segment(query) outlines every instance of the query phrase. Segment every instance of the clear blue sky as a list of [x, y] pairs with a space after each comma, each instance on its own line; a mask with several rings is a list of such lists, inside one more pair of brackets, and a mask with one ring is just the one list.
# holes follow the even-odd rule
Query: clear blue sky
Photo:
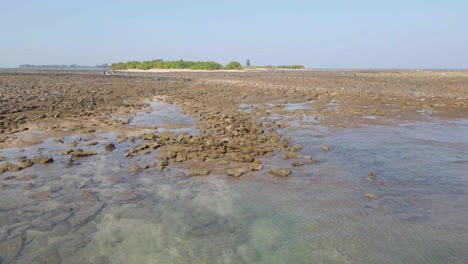
[[213, 60], [225, 63], [231, 60], [238, 60], [244, 64], [248, 57], [254, 65], [277, 64], [301, 64], [313, 68], [468, 68], [468, 0], [349, 0], [307, 1], [291, 0], [287, 1], [221, 0], [197, 1], [182, 0], [150, 1], [70, 1], [48, 0], [26, 1], [0, 0], [0, 67], [12, 67], [22, 64], [72, 64], [91, 65], [121, 61], [159, 59]]

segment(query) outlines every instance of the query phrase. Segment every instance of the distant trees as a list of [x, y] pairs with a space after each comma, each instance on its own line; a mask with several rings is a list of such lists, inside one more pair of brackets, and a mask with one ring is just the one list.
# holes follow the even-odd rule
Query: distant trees
[[247, 59], [246, 64], [247, 67], [250, 67], [250, 59]]
[[239, 62], [235, 61], [232, 61], [228, 63], [224, 68], [224, 69], [229, 70], [241, 70], [243, 69], [241, 64]]
[[224, 67], [220, 64], [216, 62], [212, 61], [196, 61], [198, 62], [181, 60], [173, 61], [166, 61], [159, 59], [155, 60], [138, 62], [140, 61], [131, 61], [124, 63], [123, 62], [117, 63], [113, 63], [110, 68], [114, 70], [137, 69], [147, 70], [150, 69], [180, 69], [203, 70], [208, 70], [231, 69], [242, 69], [241, 63], [234, 61], [230, 62]]

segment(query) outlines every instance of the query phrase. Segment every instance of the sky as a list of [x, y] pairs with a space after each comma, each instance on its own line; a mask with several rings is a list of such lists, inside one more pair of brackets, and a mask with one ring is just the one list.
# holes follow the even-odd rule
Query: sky
[[224, 64], [234, 59], [244, 64], [248, 58], [253, 65], [274, 65], [301, 64], [309, 68], [325, 69], [366, 68], [403, 68], [468, 69], [468, 0], [353, 0], [304, 1], [296, 0], [280, 1], [228, 0], [191, 1], [187, 0], [145, 1], [103, 1], [24, 0], [20, 1], [0, 0], [0, 67], [15, 67], [21, 64], [69, 64], [92, 65], [125, 61], [161, 59], [168, 60], [213, 60]]

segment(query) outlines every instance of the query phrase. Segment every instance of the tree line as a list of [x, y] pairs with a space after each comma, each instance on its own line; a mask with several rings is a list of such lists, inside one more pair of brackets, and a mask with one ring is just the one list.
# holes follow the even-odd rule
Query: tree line
[[232, 61], [224, 66], [216, 62], [212, 61], [188, 61], [180, 60], [170, 61], [166, 61], [159, 59], [158, 60], [144, 61], [135, 61], [123, 62], [115, 63], [111, 64], [111, 69], [114, 70], [139, 69], [143, 70], [154, 69], [180, 69], [203, 70], [218, 70], [222, 69], [233, 70], [242, 70], [242, 65], [236, 61]]

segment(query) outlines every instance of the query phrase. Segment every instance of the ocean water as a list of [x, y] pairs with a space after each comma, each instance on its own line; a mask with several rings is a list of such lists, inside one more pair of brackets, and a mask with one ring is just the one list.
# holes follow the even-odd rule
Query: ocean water
[[[114, 152], [103, 152], [103, 143], [115, 138], [117, 134], [100, 134], [96, 136], [107, 138], [95, 146], [85, 147], [103, 154], [82, 159], [74, 167], [66, 168], [67, 157], [54, 154], [67, 147], [53, 143], [52, 139], [40, 145], [23, 149], [2, 149], [1, 156], [11, 157], [38, 152], [54, 156], [54, 164], [31, 167], [21, 172], [2, 174], [0, 180], [3, 184], [0, 194], [0, 253], [5, 263], [466, 263], [468, 259], [468, 176], [468, 120], [447, 123], [416, 123], [390, 127], [375, 126], [331, 132], [317, 124], [280, 131], [302, 146], [301, 155], [312, 155], [316, 163], [294, 168], [289, 178], [275, 178], [264, 174], [271, 168], [289, 167], [294, 160], [282, 160], [282, 154], [262, 160], [264, 170], [237, 178], [213, 174], [208, 176], [188, 177], [185, 170], [172, 168], [165, 173], [154, 168], [132, 173], [130, 164], [154, 163], [157, 152], [128, 159], [124, 158], [125, 150], [133, 146], [128, 142], [119, 144]], [[133, 119], [133, 125], [152, 126], [165, 120], [189, 126], [194, 124], [194, 120], [172, 109], [163, 113], [152, 112]], [[49, 192], [48, 199], [35, 199], [34, 195]], [[37, 177], [25, 181], [17, 180], [28, 173]], [[83, 198], [82, 190], [89, 190], [93, 197]], [[27, 182], [35, 187], [27, 191], [21, 188]], [[324, 143], [330, 148], [326, 153], [320, 149]], [[375, 194], [377, 199], [368, 199], [367, 194]], [[368, 177], [371, 170], [375, 170], [375, 177]], [[8, 175], [17, 178], [5, 180]]]

